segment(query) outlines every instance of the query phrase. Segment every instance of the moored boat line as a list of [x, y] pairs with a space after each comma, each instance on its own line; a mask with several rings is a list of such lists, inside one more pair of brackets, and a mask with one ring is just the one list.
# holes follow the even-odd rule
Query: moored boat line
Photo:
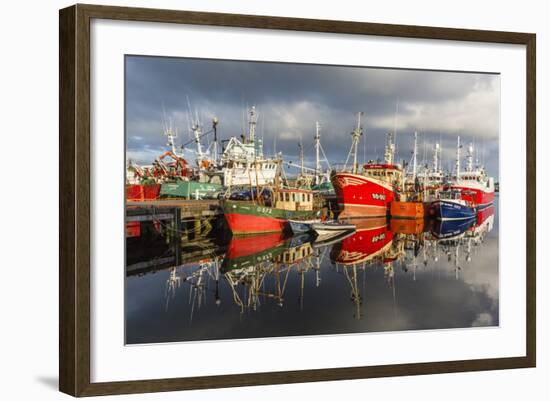
[[[445, 173], [441, 167], [441, 145], [437, 142], [433, 148], [433, 161], [420, 168], [417, 159], [418, 134], [414, 132], [414, 148], [410, 164], [394, 162], [396, 149], [395, 130], [387, 135], [383, 162], [370, 161], [361, 165], [358, 161], [358, 145], [363, 132], [361, 121], [362, 113], [358, 113], [350, 151], [343, 169], [334, 169], [327, 160], [327, 170], [322, 173], [320, 154], [326, 157], [320, 143], [320, 126], [317, 121], [315, 139], [316, 163], [313, 175], [305, 172], [303, 149], [300, 143], [300, 173], [293, 188], [283, 172], [284, 162], [281, 153], [271, 158], [264, 156], [262, 141], [256, 135], [257, 113], [253, 106], [249, 111], [248, 136], [242, 135], [241, 141], [232, 136], [218, 158], [217, 132], [218, 120], [214, 117], [212, 130], [204, 133], [200, 124], [196, 121], [192, 124], [197, 166], [193, 167], [185, 160], [175, 145], [176, 132], [165, 124], [164, 134], [168, 137], [169, 150], [156, 159], [151, 166], [139, 166], [129, 161], [127, 178], [126, 197], [128, 202], [145, 202], [160, 199], [219, 199], [220, 209], [231, 232], [236, 235], [290, 231], [296, 233], [312, 231], [314, 225], [335, 218], [341, 223], [366, 218], [424, 219], [433, 218], [440, 220], [473, 220], [479, 211], [492, 205], [495, 191], [494, 180], [474, 158], [473, 144], [468, 147], [465, 170], [461, 170], [460, 137], [457, 137], [456, 163], [453, 172]], [[208, 151], [203, 150], [200, 138], [213, 132], [215, 138]], [[331, 207], [330, 192], [333, 188], [335, 194], [336, 208]], [[330, 176], [330, 182], [322, 178]], [[249, 196], [241, 196], [244, 190]]]

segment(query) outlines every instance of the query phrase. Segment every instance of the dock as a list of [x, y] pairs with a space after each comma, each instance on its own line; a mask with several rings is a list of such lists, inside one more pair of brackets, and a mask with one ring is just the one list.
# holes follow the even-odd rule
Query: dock
[[141, 201], [129, 201], [126, 203], [127, 213], [127, 221], [131, 221], [130, 216], [139, 215], [141, 211], [148, 214], [156, 210], [179, 209], [180, 215], [182, 219], [218, 216], [216, 215], [222, 214], [220, 200], [202, 200], [168, 199], [157, 199], [159, 200]]
[[167, 199], [158, 199], [160, 200], [140, 201], [127, 201], [126, 206], [126, 224], [133, 224], [154, 223], [163, 222], [163, 227], [167, 227], [170, 232], [179, 234], [177, 236], [184, 240], [203, 238], [210, 234], [218, 219], [223, 214], [219, 200], [201, 200]]

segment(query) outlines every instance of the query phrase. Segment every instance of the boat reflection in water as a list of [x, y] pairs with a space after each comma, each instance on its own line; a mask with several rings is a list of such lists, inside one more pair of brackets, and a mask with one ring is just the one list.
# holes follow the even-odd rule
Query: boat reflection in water
[[[127, 343], [136, 343], [204, 339], [241, 338], [309, 334], [322, 334], [427, 328], [468, 327], [474, 323], [459, 320], [451, 321], [449, 315], [463, 316], [464, 303], [483, 316], [487, 294], [476, 295], [481, 301], [479, 306], [471, 305], [472, 301], [449, 297], [440, 305], [438, 286], [451, 292], [472, 291], [472, 285], [485, 289], [495, 283], [470, 283], [471, 277], [461, 278], [461, 272], [466, 264], [473, 269], [484, 268], [482, 263], [476, 264], [476, 259], [483, 259], [480, 248], [489, 253], [498, 248], [484, 244], [495, 223], [495, 208], [489, 207], [477, 213], [476, 218], [466, 221], [389, 220], [385, 218], [355, 219], [356, 232], [326, 241], [316, 241], [315, 235], [305, 234], [288, 238], [281, 233], [232, 238], [221, 245], [206, 241], [178, 248], [179, 256], [166, 257], [167, 251], [149, 261], [142, 261], [127, 268], [127, 307], [137, 312], [127, 314]], [[159, 285], [164, 286], [161, 311], [158, 305]], [[147, 324], [147, 314], [154, 314], [158, 325]], [[438, 324], [431, 321], [438, 310], [444, 316]], [[495, 316], [487, 325], [498, 324], [498, 297]], [[411, 322], [420, 307], [418, 321]], [[493, 235], [490, 240], [494, 242], [499, 238]], [[146, 306], [143, 292], [148, 294]]]

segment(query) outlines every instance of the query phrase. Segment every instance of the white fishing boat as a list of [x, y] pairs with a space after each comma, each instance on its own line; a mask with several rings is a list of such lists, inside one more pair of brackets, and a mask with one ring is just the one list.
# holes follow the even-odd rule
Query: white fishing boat
[[329, 239], [340, 235], [347, 232], [353, 232], [356, 230], [356, 226], [353, 224], [342, 223], [335, 221], [330, 221], [326, 222], [313, 223], [311, 226], [312, 230], [317, 234], [317, 239], [320, 241], [325, 241]]
[[339, 232], [335, 235], [329, 236], [317, 236], [314, 240], [312, 245], [314, 249], [326, 247], [340, 242], [346, 238], [351, 236], [356, 232], [353, 230], [348, 230], [350, 231]]
[[256, 137], [257, 114], [254, 106], [252, 106], [248, 114], [249, 115], [248, 124], [249, 129], [248, 136], [242, 135], [241, 140], [235, 137], [223, 141], [223, 151], [219, 159], [211, 159], [203, 163], [202, 173], [211, 180], [216, 179], [226, 187], [253, 187], [262, 186], [274, 183], [277, 170], [278, 159], [265, 156], [263, 150], [263, 143], [262, 139]]

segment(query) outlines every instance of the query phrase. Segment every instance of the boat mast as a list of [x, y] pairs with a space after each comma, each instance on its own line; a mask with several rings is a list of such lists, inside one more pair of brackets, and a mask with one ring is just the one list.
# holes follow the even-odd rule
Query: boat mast
[[255, 139], [255, 133], [257, 120], [256, 119], [256, 115], [255, 106], [252, 106], [249, 113], [249, 141], [250, 143], [254, 143]]
[[320, 125], [318, 121], [316, 121], [316, 133], [314, 138], [315, 140], [316, 161], [315, 168], [315, 184], [320, 184], [321, 165], [320, 164]]
[[213, 150], [212, 155], [213, 153], [213, 159], [214, 163], [217, 163], [218, 159], [218, 149], [217, 130], [217, 126], [219, 122], [218, 118], [214, 117], [212, 121], [212, 126], [214, 135]]
[[358, 112], [357, 115], [357, 123], [356, 127], [352, 133], [352, 148], [351, 152], [353, 153], [353, 162], [352, 173], [357, 174], [358, 170], [357, 157], [357, 153], [359, 140], [362, 134], [361, 119], [363, 112]]
[[432, 166], [433, 172], [435, 172], [439, 171], [439, 162], [440, 144], [438, 143], [436, 143], [434, 147], [433, 160]]
[[175, 140], [177, 137], [177, 131], [175, 131], [172, 127], [172, 121], [171, 119], [168, 126], [165, 120], [164, 123], [164, 135], [167, 136], [168, 141], [167, 142], [167, 146], [169, 146], [171, 150], [174, 155], [177, 155], [177, 151], [176, 147]]
[[191, 127], [193, 133], [194, 139], [197, 149], [196, 154], [197, 152], [197, 160], [199, 164], [201, 163], [204, 157], [204, 156], [200, 139], [202, 132], [198, 119], [194, 124], [193, 122], [192, 129]]
[[305, 177], [304, 172], [304, 156], [303, 147], [301, 139], [300, 140], [299, 144], [300, 156], [301, 176], [302, 178]]
[[456, 169], [456, 179], [459, 180], [460, 178], [460, 147], [461, 149], [460, 140], [460, 136], [457, 136], [457, 140], [456, 159], [456, 165], [455, 163]]
[[473, 145], [471, 142], [468, 147], [468, 149], [466, 161], [467, 162], [466, 169], [469, 172], [473, 171], [473, 152], [474, 150]]
[[413, 159], [413, 166], [412, 177], [413, 183], [416, 179], [417, 167], [417, 133], [415, 130], [414, 135], [414, 140]]
[[385, 159], [385, 163], [390, 165], [393, 164], [393, 160], [395, 152], [394, 135], [396, 134], [392, 133], [388, 133], [387, 138], [387, 144], [385, 148], [384, 159]]

